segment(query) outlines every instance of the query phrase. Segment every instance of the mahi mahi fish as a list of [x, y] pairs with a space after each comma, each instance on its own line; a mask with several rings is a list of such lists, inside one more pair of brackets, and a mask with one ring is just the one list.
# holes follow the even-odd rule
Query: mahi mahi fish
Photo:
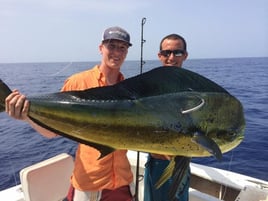
[[[34, 122], [60, 135], [94, 147], [100, 151], [100, 158], [115, 150], [123, 149], [174, 156], [173, 164], [170, 171], [174, 177], [185, 174], [181, 170], [177, 171], [178, 161], [189, 164], [191, 157], [203, 157], [213, 155], [220, 161], [223, 153], [227, 152], [239, 145], [244, 136], [245, 120], [241, 102], [222, 87], [205, 77], [186, 69], [175, 67], [159, 67], [139, 75], [125, 80], [112, 86], [100, 87], [79, 91], [61, 92], [28, 96], [30, 107], [28, 115]], [[0, 112], [5, 110], [5, 98], [12, 92], [4, 82], [0, 80]]]

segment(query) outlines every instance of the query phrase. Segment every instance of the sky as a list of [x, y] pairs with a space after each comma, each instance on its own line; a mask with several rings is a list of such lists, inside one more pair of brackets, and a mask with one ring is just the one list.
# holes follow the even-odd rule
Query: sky
[[125, 29], [130, 33], [132, 46], [129, 50], [127, 60], [140, 60], [141, 54], [141, 25], [142, 19], [147, 18], [143, 28], [143, 37], [146, 41], [143, 46], [143, 60], [156, 60], [160, 41], [165, 36], [171, 33], [176, 33], [181, 35], [187, 40], [189, 59], [214, 58], [255, 57], [268, 57], [268, 0], [262, 0], [147, 0], [22, 0], [0, 0], [0, 63], [37, 62], [66, 62], [99, 61], [101, 57], [98, 47], [101, 41], [103, 31], [107, 28], [113, 26], [119, 26]]

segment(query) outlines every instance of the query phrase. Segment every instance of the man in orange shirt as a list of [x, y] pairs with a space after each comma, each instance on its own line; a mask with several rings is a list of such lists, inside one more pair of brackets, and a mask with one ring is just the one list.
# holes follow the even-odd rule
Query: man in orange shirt
[[[116, 151], [100, 159], [99, 160], [100, 152], [94, 148], [83, 144], [79, 144], [76, 154], [74, 169], [71, 178], [71, 189], [68, 196], [69, 201], [126, 201], [130, 201], [133, 197], [130, 190], [130, 185], [133, 181], [133, 177], [128, 159], [126, 154], [128, 150], [122, 150]], [[130, 35], [123, 29], [119, 27], [110, 27], [103, 32], [103, 40], [99, 46], [99, 50], [102, 55], [101, 63], [89, 70], [84, 71], [71, 76], [65, 81], [62, 91], [78, 90], [82, 90], [95, 87], [101, 87], [115, 84], [125, 79], [120, 71], [121, 66], [127, 56], [128, 48], [132, 45], [130, 42]], [[29, 123], [33, 128], [46, 137], [54, 137], [58, 135], [34, 123], [27, 115], [29, 108], [29, 103], [25, 96], [15, 89], [6, 99], [6, 111], [12, 118], [23, 120]]]

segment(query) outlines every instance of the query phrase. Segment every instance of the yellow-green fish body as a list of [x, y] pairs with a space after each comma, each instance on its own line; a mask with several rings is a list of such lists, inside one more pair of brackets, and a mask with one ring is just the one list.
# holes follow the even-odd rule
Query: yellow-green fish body
[[[168, 155], [172, 156], [171, 162], [156, 185], [158, 187], [172, 175], [173, 184], [170, 190], [170, 200], [172, 200], [183, 187], [183, 181], [186, 177], [191, 157], [201, 157], [213, 155], [220, 161], [223, 153], [235, 148], [242, 140], [244, 135], [245, 122], [242, 103], [224, 89], [210, 80], [196, 73], [178, 67], [160, 67], [141, 75], [125, 80], [113, 86], [96, 88], [80, 91], [61, 92], [27, 97], [30, 102], [29, 117], [38, 124], [58, 134], [94, 147], [100, 151], [102, 157], [117, 149], [123, 149]], [[0, 79], [0, 111], [5, 110], [5, 98], [12, 92]]]
[[[190, 157], [201, 156], [207, 156], [211, 154], [194, 142], [196, 132], [202, 133], [211, 138], [218, 144], [222, 152], [229, 151], [241, 142], [244, 127], [239, 127], [243, 122], [242, 109], [239, 102], [229, 94], [212, 92], [208, 93], [188, 92], [175, 93], [142, 98], [137, 100], [81, 100], [65, 101], [65, 97], [60, 101], [61, 93], [48, 96], [48, 101], [44, 97], [36, 98], [29, 98], [31, 105], [29, 116], [49, 128], [66, 136], [78, 139], [85, 143], [91, 142], [108, 146], [114, 149], [125, 149], [169, 155], [181, 155]], [[202, 103], [202, 99], [205, 103], [200, 109], [184, 114], [183, 111], [198, 105]], [[217, 111], [212, 113], [209, 111]]]
[[105, 155], [116, 149], [124, 149], [178, 156], [197, 157], [208, 156], [212, 154], [219, 157], [223, 153], [232, 149], [240, 143], [243, 137], [245, 124], [243, 109], [241, 103], [224, 89], [215, 83], [202, 76], [185, 69], [173, 67], [160, 67], [140, 75], [126, 80], [113, 86], [96, 88], [80, 91], [62, 92], [28, 97], [30, 104], [29, 117], [37, 123], [61, 135], [95, 147]]

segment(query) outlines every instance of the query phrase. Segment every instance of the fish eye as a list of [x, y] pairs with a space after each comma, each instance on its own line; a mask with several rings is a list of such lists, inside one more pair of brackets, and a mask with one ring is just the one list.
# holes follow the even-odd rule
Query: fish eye
[[223, 130], [219, 130], [216, 134], [217, 138], [224, 138], [224, 139], [232, 141], [235, 137], [236, 139], [237, 133], [238, 132]]

